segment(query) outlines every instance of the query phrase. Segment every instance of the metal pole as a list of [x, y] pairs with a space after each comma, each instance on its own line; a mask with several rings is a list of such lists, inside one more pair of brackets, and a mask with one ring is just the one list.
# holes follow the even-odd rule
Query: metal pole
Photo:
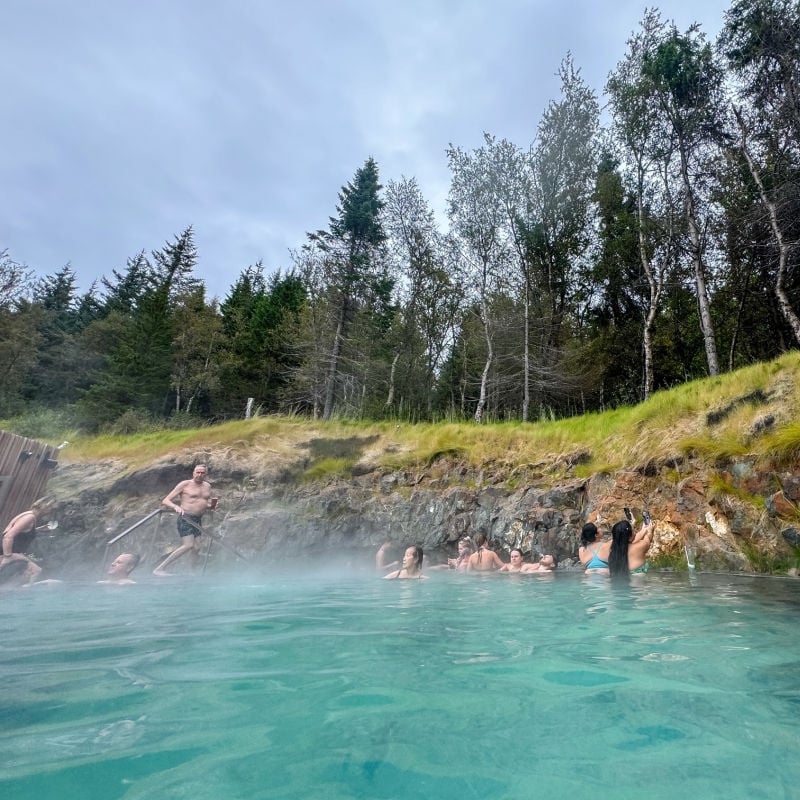
[[159, 508], [148, 515], [130, 527], [107, 542], [107, 547], [115, 543], [143, 524], [148, 521], [153, 517], [162, 513], [162, 509]]

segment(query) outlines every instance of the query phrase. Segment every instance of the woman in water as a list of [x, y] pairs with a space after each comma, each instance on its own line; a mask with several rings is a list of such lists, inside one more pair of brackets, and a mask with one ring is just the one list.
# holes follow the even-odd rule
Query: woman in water
[[427, 577], [422, 575], [423, 549], [419, 546], [413, 545], [406, 548], [402, 561], [402, 568], [386, 575], [383, 579], [423, 579]]
[[599, 531], [594, 523], [588, 522], [583, 526], [581, 534], [581, 544], [578, 555], [581, 562], [584, 566], [586, 573], [609, 575], [608, 561], [611, 542], [598, 541]]
[[487, 543], [487, 536], [483, 533], [479, 533], [476, 537], [475, 541], [477, 548], [477, 552], [473, 553], [468, 562], [467, 571], [472, 571], [487, 572], [502, 569], [504, 564], [494, 551], [489, 549]]
[[642, 574], [647, 572], [648, 566], [646, 555], [652, 543], [652, 524], [643, 525], [635, 537], [630, 523], [626, 519], [616, 523], [612, 529], [612, 541], [608, 558], [609, 570], [611, 577], [628, 577], [635, 574]]
[[469, 559], [473, 552], [472, 542], [469, 538], [465, 537], [458, 541], [458, 554], [456, 558], [448, 558], [446, 564], [440, 564], [429, 568], [432, 569], [443, 570], [446, 569], [453, 570], [462, 572], [466, 571], [468, 565]]

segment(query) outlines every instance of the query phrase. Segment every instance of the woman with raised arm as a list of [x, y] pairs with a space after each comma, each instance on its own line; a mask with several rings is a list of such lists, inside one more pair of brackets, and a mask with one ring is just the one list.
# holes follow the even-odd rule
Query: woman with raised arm
[[629, 578], [630, 575], [643, 574], [647, 572], [649, 565], [645, 558], [652, 543], [652, 523], [643, 525], [635, 536], [631, 525], [626, 519], [616, 523], [612, 529], [612, 541], [608, 559], [610, 573], [612, 577], [622, 577]]

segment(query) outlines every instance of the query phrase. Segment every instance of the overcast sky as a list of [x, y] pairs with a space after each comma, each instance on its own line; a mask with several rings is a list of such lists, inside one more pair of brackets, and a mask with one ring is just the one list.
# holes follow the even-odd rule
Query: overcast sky
[[[541, 112], [559, 93], [558, 65], [569, 50], [588, 84], [601, 94], [608, 74], [621, 58], [647, 4], [623, 0], [141, 0], [0, 0], [0, 250], [44, 276], [70, 263], [83, 290], [143, 249], [149, 253], [192, 224], [200, 257], [195, 275], [205, 281], [210, 293], [224, 299], [243, 268], [262, 259], [267, 272], [291, 267], [289, 250], [303, 244], [306, 232], [327, 226], [341, 188], [370, 155], [377, 161], [382, 181], [414, 176], [431, 206], [442, 216], [449, 182], [445, 150], [450, 143], [467, 149], [480, 146], [483, 131], [527, 147], [534, 139]], [[666, 0], [657, 7], [683, 30], [696, 20], [713, 40], [730, 0]]]

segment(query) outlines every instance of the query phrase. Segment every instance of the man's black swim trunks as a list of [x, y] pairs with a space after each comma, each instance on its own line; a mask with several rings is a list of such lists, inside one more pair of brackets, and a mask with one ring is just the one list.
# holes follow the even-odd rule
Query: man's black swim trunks
[[189, 535], [198, 536], [202, 535], [202, 530], [201, 525], [202, 517], [188, 514], [184, 514], [177, 517], [177, 529], [180, 536], [183, 537]]

